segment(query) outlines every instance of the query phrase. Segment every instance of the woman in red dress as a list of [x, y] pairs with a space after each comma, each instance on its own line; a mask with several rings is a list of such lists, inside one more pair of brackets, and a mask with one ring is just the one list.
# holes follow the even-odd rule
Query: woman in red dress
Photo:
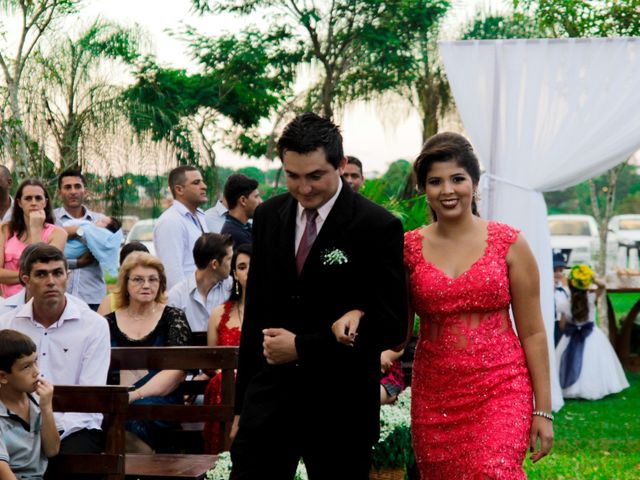
[[[457, 133], [443, 133], [431, 137], [425, 144], [414, 165], [418, 186], [425, 192], [434, 222], [405, 234], [405, 261], [408, 271], [412, 306], [421, 319], [420, 335], [414, 360], [412, 388], [412, 432], [416, 459], [423, 479], [525, 479], [522, 464], [528, 447], [532, 450], [531, 458], [534, 463], [550, 452], [553, 437], [547, 343], [539, 301], [539, 277], [536, 262], [524, 238], [513, 227], [479, 218], [475, 203], [476, 191], [480, 175], [479, 163], [469, 142]], [[509, 312], [511, 306], [518, 335], [512, 329]]]
[[[243, 244], [238, 247], [233, 256], [231, 265], [234, 282], [232, 293], [228, 301], [214, 309], [209, 320], [208, 331], [208, 346], [238, 346], [240, 342], [240, 334], [244, 312], [246, 285], [251, 257], [251, 245]], [[217, 454], [221, 451], [220, 438], [220, 422], [206, 422], [204, 430], [204, 448], [206, 454]], [[218, 372], [210, 381], [205, 391], [204, 405], [217, 405], [221, 403], [221, 376]]]

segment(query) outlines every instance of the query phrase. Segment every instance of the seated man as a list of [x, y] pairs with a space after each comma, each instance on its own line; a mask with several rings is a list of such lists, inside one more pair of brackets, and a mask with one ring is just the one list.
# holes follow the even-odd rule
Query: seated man
[[[0, 300], [0, 315], [2, 315], [17, 308], [22, 306], [31, 299], [31, 295], [27, 288], [24, 288], [12, 296]], [[22, 274], [25, 270], [25, 264], [31, 252], [43, 244], [41, 243], [35, 243], [27, 246], [20, 256], [19, 267], [19, 280], [20, 284], [25, 285], [22, 279]], [[76, 304], [80, 308], [90, 308], [82, 299], [70, 294], [67, 294], [68, 300]]]
[[229, 298], [234, 279], [230, 276], [231, 270], [231, 261], [233, 254], [233, 239], [228, 235], [223, 235], [212, 233], [204, 233], [196, 242], [193, 249], [193, 255], [196, 266], [196, 271], [169, 290], [169, 304], [184, 311], [192, 331], [197, 332], [206, 332], [211, 314], [214, 308], [223, 303]]
[[[9, 328], [23, 333], [30, 337], [37, 346], [39, 368], [43, 378], [54, 384], [71, 385], [105, 385], [110, 361], [110, 338], [108, 325], [104, 318], [89, 309], [82, 308], [68, 298], [65, 292], [68, 278], [68, 268], [66, 260], [61, 251], [51, 245], [39, 244], [26, 258], [21, 278], [32, 297], [26, 304], [0, 316], [0, 328]], [[98, 414], [78, 413], [55, 413], [56, 424], [61, 434], [61, 453], [98, 453], [104, 449], [101, 428], [102, 415]]]

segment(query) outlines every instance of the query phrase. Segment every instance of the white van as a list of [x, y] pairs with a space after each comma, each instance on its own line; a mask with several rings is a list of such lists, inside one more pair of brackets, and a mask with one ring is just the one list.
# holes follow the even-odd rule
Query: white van
[[595, 218], [589, 215], [567, 214], [548, 215], [548, 224], [551, 236], [551, 244], [553, 250], [561, 251], [568, 260], [568, 265], [570, 266], [581, 263], [587, 264], [593, 267], [595, 265], [600, 243], [598, 232], [598, 227]]

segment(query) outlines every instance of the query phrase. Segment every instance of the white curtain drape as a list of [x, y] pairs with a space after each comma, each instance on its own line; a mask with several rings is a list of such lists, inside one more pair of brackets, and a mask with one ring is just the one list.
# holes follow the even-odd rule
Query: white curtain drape
[[[541, 301], [549, 339], [549, 349], [553, 354], [553, 292], [550, 238], [546, 219], [547, 209], [541, 192], [563, 189], [600, 174], [625, 160], [640, 147], [640, 38], [620, 38], [616, 39], [556, 39], [442, 42], [440, 48], [448, 78], [465, 127], [486, 171], [481, 181], [481, 210], [483, 217], [508, 223], [522, 230], [537, 259], [541, 277]], [[554, 358], [551, 354], [553, 408], [557, 411], [563, 404]]]

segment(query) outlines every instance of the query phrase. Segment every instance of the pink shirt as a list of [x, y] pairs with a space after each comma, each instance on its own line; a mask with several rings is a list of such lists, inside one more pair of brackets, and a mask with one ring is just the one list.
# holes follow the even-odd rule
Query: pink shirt
[[[19, 263], [21, 254], [27, 246], [27, 244], [22, 242], [15, 234], [6, 241], [4, 249], [4, 268], [9, 270], [18, 271], [19, 269]], [[0, 289], [2, 292], [2, 296], [6, 298], [18, 293], [24, 286], [20, 283], [13, 284], [4, 284], [0, 285]], [[41, 235], [42, 242], [47, 243], [51, 235], [55, 229], [55, 225], [45, 222]]]

